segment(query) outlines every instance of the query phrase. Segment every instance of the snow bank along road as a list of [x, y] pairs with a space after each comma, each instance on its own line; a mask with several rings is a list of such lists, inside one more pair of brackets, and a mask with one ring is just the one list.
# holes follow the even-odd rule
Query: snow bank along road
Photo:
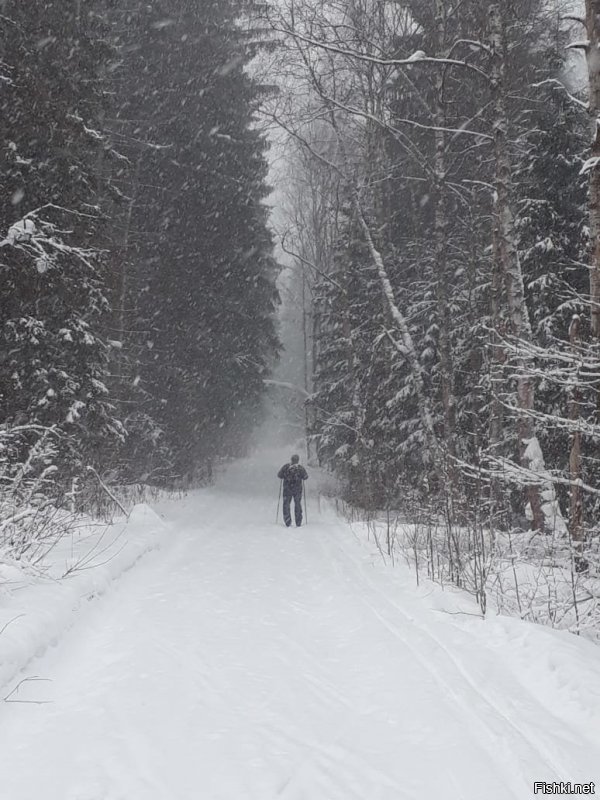
[[277, 484], [273, 477], [281, 462], [280, 453], [266, 464], [251, 460], [235, 464], [215, 487], [162, 509], [172, 526], [161, 549], [150, 553], [100, 598], [86, 605], [73, 628], [26, 672], [48, 680], [22, 685], [20, 699], [49, 701], [45, 704], [5, 704], [0, 707], [0, 800], [423, 800], [503, 800], [532, 798], [534, 781], [597, 781], [600, 794], [600, 657], [592, 644], [513, 620], [489, 620], [444, 613], [443, 604], [454, 600], [431, 586], [416, 591], [413, 577], [402, 567], [387, 570], [331, 511], [319, 515], [313, 502], [308, 527], [288, 530], [274, 525]]

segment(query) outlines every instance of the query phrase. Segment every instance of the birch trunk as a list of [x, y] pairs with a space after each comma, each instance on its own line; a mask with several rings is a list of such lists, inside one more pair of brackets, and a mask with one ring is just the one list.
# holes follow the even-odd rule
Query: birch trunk
[[[419, 414], [424, 434], [427, 459], [439, 478], [439, 469], [441, 453], [434, 424], [431, 402], [426, 390], [422, 367], [406, 320], [395, 300], [394, 292], [381, 252], [377, 247], [369, 225], [365, 217], [356, 180], [348, 179], [349, 189], [357, 219], [379, 279], [384, 299], [391, 321], [400, 335], [402, 344], [395, 345], [411, 369], [419, 402]], [[349, 177], [352, 173], [343, 138], [340, 132], [334, 109], [328, 104], [331, 124], [336, 135], [345, 173]]]
[[122, 236], [120, 246], [117, 252], [118, 261], [114, 302], [114, 328], [115, 338], [122, 343], [117, 353], [117, 359], [115, 367], [115, 373], [119, 386], [124, 381], [125, 359], [125, 344], [127, 340], [127, 302], [130, 278], [129, 272], [130, 262], [131, 231], [135, 207], [139, 190], [139, 186], [142, 156], [141, 152], [138, 157], [130, 191], [130, 197], [123, 222]]
[[[583, 537], [583, 503], [581, 433], [576, 425], [580, 417], [581, 392], [579, 382], [579, 369], [575, 374], [569, 405], [569, 419], [576, 424], [571, 435], [571, 444], [569, 460], [570, 496], [570, 509], [569, 530], [575, 554], [575, 565], [578, 572], [584, 571], [587, 567], [582, 551]], [[576, 314], [572, 320], [569, 331], [570, 342], [576, 359], [579, 355], [580, 341], [579, 335], [580, 325], [580, 318]]]
[[[447, 237], [448, 227], [446, 143], [446, 113], [444, 101], [444, 69], [437, 70], [435, 85], [435, 160], [434, 169], [435, 191], [435, 221], [434, 226], [436, 285], [436, 296], [439, 331], [438, 343], [440, 363], [441, 395], [444, 418], [444, 440], [447, 457], [447, 470], [451, 488], [456, 484], [455, 460], [456, 456], [456, 405], [454, 393], [454, 369], [451, 342], [451, 318], [448, 293], [448, 284]], [[446, 58], [446, 16], [444, 0], [435, 0], [435, 15], [437, 42], [437, 57]]]
[[402, 339], [402, 354], [406, 359], [411, 369], [416, 388], [419, 401], [419, 411], [430, 461], [436, 470], [439, 465], [440, 449], [434, 427], [433, 416], [430, 399], [426, 391], [423, 373], [417, 352], [405, 318], [396, 303], [393, 288], [390, 280], [381, 254], [376, 246], [369, 226], [365, 218], [357, 187], [351, 187], [353, 195], [353, 202], [359, 223], [367, 244], [373, 263], [376, 268], [390, 316]]
[[[489, 428], [489, 447], [493, 457], [501, 457], [502, 449], [504, 425], [504, 410], [501, 398], [504, 380], [503, 365], [505, 361], [505, 354], [500, 341], [499, 333], [502, 328], [502, 320], [501, 311], [503, 303], [502, 278], [500, 250], [500, 233], [497, 216], [495, 214], [493, 229], [493, 255], [491, 286], [491, 304], [492, 338], [490, 377], [490, 390], [492, 395]], [[502, 491], [499, 478], [494, 476], [491, 480], [490, 491], [490, 515], [492, 523], [492, 530], [498, 523], [498, 518], [503, 515], [504, 507]]]
[[599, 160], [591, 166], [589, 173], [589, 207], [590, 229], [592, 244], [592, 259], [590, 275], [591, 324], [593, 336], [600, 339], [600, 131], [599, 125], [600, 117], [600, 0], [585, 0], [587, 40], [586, 57], [589, 85], [589, 111], [591, 127], [591, 158]]
[[[489, 6], [491, 65], [495, 169], [495, 194], [494, 223], [497, 239], [494, 255], [498, 261], [497, 267], [504, 279], [508, 315], [513, 336], [524, 345], [532, 341], [532, 332], [525, 298], [524, 285], [517, 245], [517, 240], [511, 204], [512, 184], [512, 167], [508, 143], [508, 115], [506, 95], [506, 62], [507, 56], [503, 17], [500, 3], [496, 2]], [[531, 414], [535, 401], [535, 389], [529, 357], [522, 353], [517, 359], [517, 392], [519, 453], [522, 466], [529, 470], [540, 472], [544, 471], [543, 459], [539, 459], [540, 451]], [[528, 485], [527, 496], [532, 513], [534, 529], [544, 531], [546, 526], [540, 485]], [[534, 452], [537, 456], [534, 461], [531, 456]]]
[[[356, 351], [353, 334], [349, 290], [349, 275], [345, 273], [343, 299], [344, 307], [342, 328], [346, 347], [347, 369], [351, 384], [350, 389], [350, 401], [355, 441], [355, 452], [358, 458], [358, 464], [351, 467], [353, 477], [351, 482], [352, 486], [353, 499], [360, 505], [367, 497], [369, 488], [365, 485], [368, 480], [368, 470], [363, 462], [365, 457], [364, 426], [366, 415], [366, 410], [362, 399], [361, 382], [362, 367]], [[359, 479], [357, 485], [356, 475]]]

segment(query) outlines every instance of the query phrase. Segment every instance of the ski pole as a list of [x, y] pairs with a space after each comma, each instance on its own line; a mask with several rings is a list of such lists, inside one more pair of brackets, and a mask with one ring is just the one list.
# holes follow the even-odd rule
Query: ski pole
[[280, 503], [282, 490], [282, 485], [283, 481], [281, 479], [280, 481], [280, 486], [278, 499], [276, 517], [276, 525], [278, 521]]
[[306, 481], [303, 481], [304, 506], [305, 514], [305, 519], [307, 525], [308, 523], [308, 511], [307, 498], [306, 485]]

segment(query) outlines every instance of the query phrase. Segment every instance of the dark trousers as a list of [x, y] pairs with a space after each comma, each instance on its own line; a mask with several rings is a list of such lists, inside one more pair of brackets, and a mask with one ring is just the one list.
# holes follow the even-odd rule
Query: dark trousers
[[285, 524], [288, 528], [291, 524], [291, 500], [294, 499], [294, 513], [296, 526], [301, 526], [303, 518], [302, 505], [302, 497], [303, 489], [301, 486], [300, 488], [291, 492], [284, 489], [283, 496], [283, 516]]

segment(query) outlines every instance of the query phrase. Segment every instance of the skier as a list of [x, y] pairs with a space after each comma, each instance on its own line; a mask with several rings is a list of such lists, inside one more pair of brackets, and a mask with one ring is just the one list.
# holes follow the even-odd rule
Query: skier
[[284, 465], [278, 472], [278, 476], [283, 482], [283, 514], [285, 525], [291, 527], [291, 512], [290, 508], [292, 497], [294, 500], [294, 509], [295, 523], [298, 527], [302, 525], [303, 516], [302, 507], [303, 481], [308, 480], [308, 475], [303, 466], [299, 463], [300, 459], [298, 455], [292, 455], [291, 462]]

